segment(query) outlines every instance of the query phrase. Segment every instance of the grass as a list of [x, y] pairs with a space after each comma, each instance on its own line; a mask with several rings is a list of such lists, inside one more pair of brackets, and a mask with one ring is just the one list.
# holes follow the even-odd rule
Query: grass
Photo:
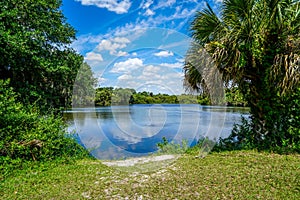
[[183, 155], [171, 164], [152, 172], [146, 172], [130, 170], [125, 171], [103, 165], [100, 161], [85, 159], [72, 164], [63, 164], [53, 165], [48, 168], [34, 168], [18, 171], [1, 181], [0, 186], [0, 198], [3, 199], [300, 199], [300, 155], [281, 155], [261, 152], [249, 151], [234, 151], [232, 152], [212, 153], [202, 159], [196, 159], [194, 155]]

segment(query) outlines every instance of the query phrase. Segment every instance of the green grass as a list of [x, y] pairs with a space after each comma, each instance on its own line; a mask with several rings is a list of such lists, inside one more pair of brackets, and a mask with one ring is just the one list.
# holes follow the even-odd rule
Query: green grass
[[233, 152], [212, 153], [202, 159], [197, 159], [192, 155], [184, 155], [171, 164], [158, 170], [150, 172], [145, 172], [121, 171], [114, 168], [105, 166], [98, 161], [88, 159], [79, 161], [73, 164], [64, 164], [52, 165], [47, 168], [33, 168], [16, 172], [0, 182], [0, 199], [127, 199], [238, 199], [300, 199], [300, 155], [282, 155], [267, 153], [261, 153], [253, 151], [235, 151]]

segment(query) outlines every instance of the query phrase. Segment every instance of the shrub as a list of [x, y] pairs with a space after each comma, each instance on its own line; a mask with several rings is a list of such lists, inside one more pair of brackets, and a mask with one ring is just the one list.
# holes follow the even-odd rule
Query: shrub
[[175, 141], [170, 142], [165, 138], [167, 137], [163, 137], [161, 142], [157, 144], [158, 149], [157, 153], [160, 154], [180, 154], [185, 152], [188, 148], [188, 142], [185, 140], [182, 141], [182, 144], [177, 144], [173, 142]]
[[252, 149], [264, 150], [273, 151], [279, 153], [291, 153], [296, 152], [300, 153], [300, 87], [292, 94], [286, 95], [281, 97], [279, 101], [273, 103], [273, 107], [266, 113], [265, 118], [269, 124], [273, 126], [268, 128], [269, 132], [262, 137], [264, 138], [257, 138], [252, 132], [253, 128], [255, 125], [252, 120], [242, 119], [242, 124], [238, 125], [235, 125], [231, 134], [228, 138], [220, 139], [220, 140], [215, 149], [216, 150], [229, 150]]
[[0, 146], [0, 166], [10, 163], [14, 163], [30, 161], [44, 161], [58, 159], [73, 159], [89, 155], [86, 150], [75, 141], [75, 134], [68, 134], [65, 123], [63, 122], [62, 118], [53, 114], [45, 115], [40, 115], [38, 108], [31, 106], [25, 106], [16, 101], [17, 95], [8, 85], [8, 81], [0, 81], [0, 139], [1, 137]]

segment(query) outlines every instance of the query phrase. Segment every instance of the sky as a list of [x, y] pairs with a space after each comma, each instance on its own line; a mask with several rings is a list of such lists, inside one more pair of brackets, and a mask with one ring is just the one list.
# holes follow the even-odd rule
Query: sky
[[[186, 92], [183, 86], [183, 66], [185, 54], [189, 47], [191, 40], [189, 28], [196, 12], [206, 7], [206, 1], [198, 0], [91, 0], [63, 0], [62, 10], [67, 20], [77, 31], [77, 40], [73, 42], [72, 47], [79, 53], [84, 56], [85, 60], [91, 67], [98, 81], [98, 86], [103, 87], [112, 87], [133, 88], [138, 91], [147, 91], [155, 93], [163, 93], [179, 95]], [[208, 2], [216, 11], [222, 0], [209, 0]]]

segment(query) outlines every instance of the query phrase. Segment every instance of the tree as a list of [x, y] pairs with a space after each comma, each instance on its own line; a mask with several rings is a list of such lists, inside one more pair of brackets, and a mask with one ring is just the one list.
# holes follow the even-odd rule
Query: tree
[[1, 10], [0, 14], [0, 79], [11, 79], [10, 84], [16, 92], [21, 94], [20, 99], [24, 103], [35, 103], [44, 109], [63, 107], [70, 105], [73, 84], [75, 80], [77, 72], [83, 62], [83, 58], [79, 55], [69, 46], [75, 38], [75, 30], [68, 24], [60, 9], [62, 0], [1, 0], [0, 5]]
[[72, 101], [72, 106], [75, 107], [94, 106], [96, 102], [95, 101], [96, 90], [95, 89], [97, 83], [97, 79], [93, 77], [93, 73], [90, 66], [86, 63], [84, 61], [79, 69], [73, 86]]
[[187, 55], [184, 68], [185, 74], [185, 81], [186, 87], [196, 90], [200, 88], [206, 89], [208, 84], [212, 84], [207, 80], [207, 76], [211, 76], [215, 73], [202, 73], [211, 71], [216, 68], [222, 75], [222, 80], [226, 83], [237, 84], [239, 89], [244, 96], [250, 108], [251, 118], [251, 134], [252, 142], [261, 145], [282, 145], [282, 141], [281, 137], [285, 137], [282, 122], [288, 120], [279, 113], [284, 111], [284, 99], [293, 93], [299, 85], [300, 34], [300, 5], [299, 1], [287, 0], [224, 0], [221, 8], [220, 17], [215, 13], [209, 5], [203, 10], [197, 13], [191, 25], [192, 35], [195, 41]]
[[113, 91], [113, 87], [107, 87], [103, 88], [98, 88], [96, 89], [95, 100], [95, 105], [98, 106], [111, 106], [111, 103]]

